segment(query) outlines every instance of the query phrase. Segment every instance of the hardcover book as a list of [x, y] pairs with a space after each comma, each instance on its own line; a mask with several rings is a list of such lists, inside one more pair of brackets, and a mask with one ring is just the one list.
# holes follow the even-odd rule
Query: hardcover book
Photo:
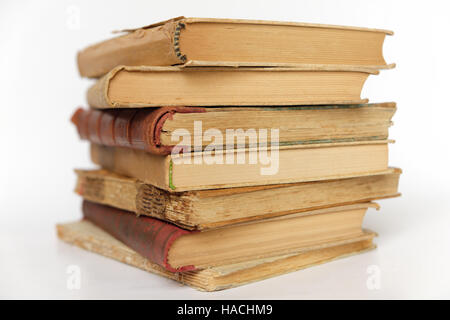
[[87, 200], [130, 211], [140, 215], [149, 216], [173, 223], [185, 229], [194, 230], [204, 230], [233, 224], [286, 215], [294, 213], [375, 200], [399, 196], [398, 185], [401, 169], [390, 169], [383, 174], [343, 179], [315, 182], [272, 185], [198, 191], [176, 192], [169, 192], [135, 179], [123, 176], [104, 170], [75, 170], [78, 177], [75, 192]]
[[[279, 130], [277, 142], [282, 146], [289, 145], [371, 140], [384, 140], [388, 138], [388, 130], [392, 123], [391, 120], [396, 110], [396, 103], [380, 103], [378, 104], [323, 106], [278, 107], [221, 108], [203, 107], [163, 107], [152, 109], [125, 109], [111, 110], [77, 109], [72, 118], [81, 139], [88, 140], [94, 143], [110, 146], [126, 147], [143, 150], [156, 154], [169, 155], [176, 144], [184, 147], [180, 141], [189, 141], [189, 146], [198, 141], [202, 148], [217, 142], [207, 133], [214, 129], [224, 133], [228, 130], [234, 130], [235, 139], [245, 147], [255, 147], [251, 143], [251, 129], [258, 133], [260, 129], [275, 128]], [[271, 143], [271, 134], [264, 137], [259, 137], [260, 141]], [[220, 144], [226, 147], [226, 140]]]
[[152, 273], [163, 276], [202, 291], [214, 291], [227, 289], [306, 268], [364, 252], [376, 248], [372, 241], [376, 233], [367, 230], [360, 236], [349, 239], [345, 242], [329, 243], [320, 248], [295, 254], [280, 255], [268, 258], [263, 258], [232, 264], [185, 272], [171, 272], [157, 264], [150, 261], [106, 232], [87, 220], [83, 220], [78, 222], [59, 224], [57, 228], [59, 238], [67, 243], [75, 245], [86, 250], [94, 252]]
[[322, 64], [370, 66], [374, 68], [389, 68], [383, 57], [382, 48], [386, 35], [393, 35], [392, 31], [374, 29], [316, 24], [250, 20], [196, 18], [178, 17], [170, 20], [131, 30], [123, 30], [124, 34], [91, 46], [78, 53], [78, 64], [80, 75], [88, 77], [100, 77], [118, 65], [139, 66], [143, 65], [156, 66], [167, 66], [190, 63], [198, 61], [205, 65], [290, 66], [298, 64]]
[[138, 179], [146, 183], [168, 191], [182, 191], [224, 188], [326, 180], [378, 174], [388, 171], [388, 141], [384, 140], [367, 141], [340, 143], [325, 143], [279, 147], [272, 147], [265, 150], [260, 148], [225, 150], [204, 152], [178, 153], [165, 156], [153, 154], [145, 151], [122, 147], [112, 147], [91, 143], [91, 158], [93, 162], [110, 171]]
[[163, 221], [154, 218], [143, 216], [137, 217], [134, 213], [84, 200], [83, 205], [83, 217], [90, 221], [116, 238], [152, 262], [172, 272], [181, 272], [201, 269], [287, 254], [292, 254], [321, 248], [331, 243], [347, 243], [350, 239], [363, 236], [362, 222], [367, 208], [372, 207], [379, 208], [375, 203], [364, 203], [306, 212], [268, 219], [250, 223], [245, 223], [203, 231], [189, 231]]
[[377, 70], [364, 67], [349, 66], [345, 67], [337, 66], [306, 65], [301, 67], [289, 68], [257, 68], [241, 67], [237, 68], [227, 67], [178, 67], [118, 66], [110, 71], [88, 90], [87, 100], [90, 107], [102, 109], [119, 108], [135, 108], [169, 106], [261, 106], [288, 105], [355, 104], [364, 103], [369, 100], [360, 98], [363, 85], [370, 74], [378, 74]]

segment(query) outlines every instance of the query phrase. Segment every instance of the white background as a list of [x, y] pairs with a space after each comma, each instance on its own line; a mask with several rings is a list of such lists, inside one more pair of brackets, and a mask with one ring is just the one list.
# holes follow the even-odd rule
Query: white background
[[[0, 298], [191, 298], [269, 298], [355, 298], [359, 299], [400, 298], [450, 298], [450, 253], [449, 126], [450, 107], [448, 98], [450, 65], [448, 4], [444, 1], [221, 1], [7, 1], [0, 2], [0, 293]], [[141, 26], [180, 15], [210, 17], [282, 20], [372, 27], [395, 30], [395, 35], [386, 39], [384, 50], [387, 62], [397, 62], [397, 68], [369, 78], [362, 94], [373, 102], [395, 101], [399, 104], [390, 136], [397, 141], [390, 149], [390, 164], [404, 169], [400, 187], [404, 197], [382, 201], [380, 212], [369, 211], [364, 225], [378, 232], [378, 249], [369, 253], [222, 292], [203, 293], [148, 273], [68, 245], [57, 240], [54, 224], [80, 218], [80, 199], [72, 192], [76, 178], [72, 170], [76, 167], [91, 167], [88, 156], [88, 144], [80, 141], [69, 119], [76, 106], [85, 104], [85, 91], [91, 82], [79, 77], [75, 61], [77, 50], [110, 36], [112, 30]], [[81, 290], [68, 290], [66, 269], [70, 265], [81, 266]], [[370, 265], [379, 266], [381, 286], [378, 290], [369, 290], [366, 284], [368, 277], [367, 270]], [[73, 14], [79, 12], [79, 27], [74, 23]]]

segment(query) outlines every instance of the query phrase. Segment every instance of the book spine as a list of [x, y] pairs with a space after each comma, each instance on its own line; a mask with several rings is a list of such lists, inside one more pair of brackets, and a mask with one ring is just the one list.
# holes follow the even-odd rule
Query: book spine
[[[166, 216], [167, 208], [171, 206], [171, 197], [168, 192], [130, 178], [114, 176], [114, 179], [103, 170], [84, 171], [82, 170], [76, 170], [77, 180], [75, 192], [85, 199], [93, 202], [107, 205], [136, 213], [136, 215], [144, 215], [171, 222], [183, 228], [191, 230], [193, 226], [180, 225], [181, 221], [174, 221], [169, 217]], [[184, 202], [185, 210], [189, 210], [189, 203]]]
[[175, 268], [168, 263], [168, 253], [172, 244], [180, 237], [192, 232], [180, 228], [160, 220], [144, 216], [138, 217], [133, 213], [123, 210], [99, 204], [84, 200], [82, 209], [84, 218], [90, 221], [116, 238], [137, 252], [150, 261], [159, 265], [172, 272], [181, 272], [195, 270], [195, 266], [188, 265]]
[[118, 65], [138, 66], [138, 65], [161, 66], [168, 66], [185, 63], [185, 59], [180, 53], [178, 44], [180, 31], [180, 27], [184, 25], [181, 21], [171, 21], [159, 26], [150, 28], [143, 28], [132, 30], [121, 36], [113, 38], [91, 46], [79, 52], [77, 56], [77, 62], [80, 75], [84, 77], [97, 78], [103, 76]]
[[184, 113], [205, 112], [205, 108], [173, 107], [163, 107], [156, 109], [135, 109], [103, 110], [87, 109], [78, 108], [73, 115], [71, 120], [75, 125], [81, 139], [90, 141], [94, 143], [109, 146], [124, 147], [142, 150], [159, 155], [167, 155], [171, 153], [173, 146], [162, 145], [160, 141], [160, 135], [165, 121], [172, 118], [173, 114], [177, 112]]

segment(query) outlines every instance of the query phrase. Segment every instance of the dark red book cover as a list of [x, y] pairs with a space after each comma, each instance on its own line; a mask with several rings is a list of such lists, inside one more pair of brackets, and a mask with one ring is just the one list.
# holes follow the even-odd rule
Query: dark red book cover
[[110, 146], [125, 147], [143, 150], [154, 154], [167, 155], [171, 153], [173, 146], [162, 145], [160, 139], [160, 134], [165, 121], [172, 118], [174, 113], [189, 113], [204, 112], [205, 108], [177, 107], [162, 107], [160, 108], [106, 110], [85, 109], [78, 108], [73, 115], [71, 120], [76, 126], [81, 139], [88, 140], [94, 143]]
[[195, 270], [195, 266], [191, 265], [184, 266], [177, 268], [172, 267], [168, 262], [168, 253], [172, 244], [180, 237], [187, 234], [192, 233], [192, 231], [188, 231], [166, 222], [153, 218], [145, 216], [137, 216], [134, 213], [84, 200], [82, 208], [84, 218], [90, 221], [116, 238], [152, 262], [157, 264], [172, 272], [179, 272]]

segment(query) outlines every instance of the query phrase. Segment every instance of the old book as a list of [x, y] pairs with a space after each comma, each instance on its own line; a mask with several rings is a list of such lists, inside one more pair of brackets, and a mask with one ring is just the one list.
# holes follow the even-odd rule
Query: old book
[[106, 170], [75, 170], [78, 176], [75, 192], [87, 200], [134, 212], [138, 215], [150, 216], [173, 223], [185, 229], [200, 230], [215, 228], [222, 226], [295, 213], [320, 209], [399, 196], [398, 189], [399, 178], [401, 173], [401, 169], [389, 169], [385, 174], [316, 182], [285, 184], [198, 191], [176, 192], [169, 192], [132, 178], [122, 176]]
[[383, 57], [382, 46], [386, 35], [392, 35], [392, 31], [362, 28], [302, 23], [246, 20], [192, 18], [181, 17], [131, 30], [124, 30], [125, 34], [88, 47], [78, 53], [78, 65], [81, 76], [100, 77], [118, 65], [141, 66], [139, 65], [166, 66], [200, 61], [208, 65], [228, 64], [232, 65], [277, 66], [301, 64], [332, 64], [372, 66], [376, 68], [384, 68], [388, 67]]
[[[72, 118], [72, 122], [76, 125], [80, 138], [99, 144], [133, 148], [157, 154], [169, 155], [175, 145], [185, 148], [196, 142], [203, 148], [209, 145], [218, 144], [209, 132], [217, 130], [225, 135], [228, 130], [234, 130], [234, 137], [243, 147], [253, 147], [258, 130], [274, 128], [278, 130], [278, 141], [280, 145], [310, 144], [314, 143], [371, 140], [384, 140], [388, 138], [388, 129], [392, 124], [391, 120], [396, 110], [396, 103], [380, 103], [378, 104], [321, 106], [277, 107], [220, 108], [203, 107], [165, 107], [150, 109], [123, 109], [113, 110], [77, 109]], [[260, 137], [260, 141], [272, 142], [270, 132], [265, 136]], [[223, 139], [220, 145], [226, 147], [227, 141]], [[189, 141], [188, 145], [183, 145], [183, 141]]]
[[306, 268], [367, 251], [376, 247], [372, 241], [376, 234], [366, 230], [363, 235], [350, 239], [346, 242], [331, 243], [327, 246], [319, 249], [307, 251], [297, 254], [280, 255], [275, 257], [258, 259], [200, 270], [177, 273], [170, 272], [157, 264], [153, 263], [87, 220], [57, 225], [58, 238], [68, 243], [119, 261], [152, 273], [169, 278], [202, 291], [210, 291], [223, 290]]
[[247, 106], [327, 104], [355, 104], [368, 102], [360, 97], [363, 85], [369, 75], [379, 73], [374, 69], [352, 66], [342, 67], [311, 65], [301, 67], [291, 68], [250, 68], [244, 67], [238, 68], [224, 67], [220, 68], [198, 67], [151, 67], [141, 66], [137, 67], [119, 66], [110, 71], [88, 90], [87, 98], [89, 106], [96, 108], [133, 108], [171, 106]]
[[140, 150], [120, 147], [110, 147], [91, 143], [91, 158], [93, 162], [108, 170], [134, 178], [168, 191], [182, 191], [276, 184], [347, 178], [358, 176], [371, 175], [384, 172], [388, 169], [388, 141], [375, 141], [356, 142], [289, 146], [264, 150], [260, 148], [227, 150], [212, 152], [178, 153], [165, 156], [157, 155]]
[[344, 243], [353, 238], [363, 236], [362, 222], [368, 207], [379, 207], [372, 203], [364, 203], [312, 211], [258, 221], [202, 231], [189, 231], [158, 219], [144, 216], [137, 217], [135, 213], [83, 200], [83, 216], [149, 260], [172, 272], [181, 272], [200, 269], [286, 254], [292, 254], [324, 247], [331, 243], [340, 242]]

